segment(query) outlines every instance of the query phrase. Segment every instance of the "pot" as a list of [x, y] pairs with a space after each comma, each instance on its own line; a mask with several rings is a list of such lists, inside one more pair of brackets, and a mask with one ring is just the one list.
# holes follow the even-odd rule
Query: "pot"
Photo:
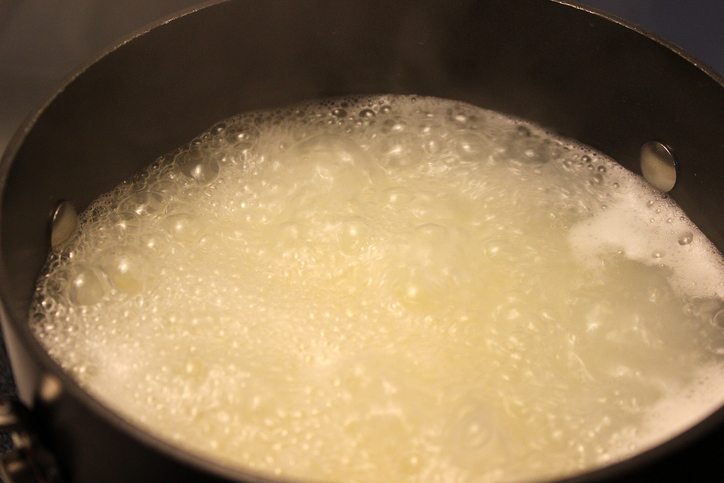
[[[21, 403], [4, 404], [0, 424], [15, 431], [17, 451], [4, 461], [5, 477], [15, 482], [30, 474], [30, 481], [112, 482], [117, 481], [266, 481], [260, 476], [231, 470], [171, 446], [129, 423], [82, 390], [48, 355], [30, 332], [27, 321], [34, 285], [50, 248], [49, 218], [61, 200], [70, 200], [79, 210], [162, 154], [182, 144], [216, 121], [240, 112], [288, 104], [305, 99], [355, 94], [399, 93], [456, 99], [529, 120], [600, 150], [633, 171], [638, 171], [642, 145], [655, 140], [666, 144], [677, 160], [676, 183], [670, 194], [721, 251], [724, 247], [723, 198], [720, 181], [723, 174], [724, 87], [721, 79], [680, 52], [615, 21], [572, 5], [546, 0], [427, 1], [279, 0], [213, 3], [157, 25], [118, 45], [72, 77], [18, 132], [3, 157], [0, 172], [2, 203], [0, 210], [0, 289], [3, 328]], [[720, 453], [724, 443], [724, 407], [704, 421], [664, 444], [611, 466], [573, 477], [571, 481], [689, 476], [692, 467], [724, 476]]]

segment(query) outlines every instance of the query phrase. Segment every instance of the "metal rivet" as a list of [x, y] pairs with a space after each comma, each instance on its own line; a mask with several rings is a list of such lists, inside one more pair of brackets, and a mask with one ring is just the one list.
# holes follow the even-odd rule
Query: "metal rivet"
[[51, 403], [57, 400], [61, 394], [63, 389], [61, 382], [56, 376], [49, 374], [44, 374], [41, 379], [38, 390], [38, 395], [41, 400], [46, 403]]
[[677, 177], [677, 164], [670, 148], [660, 142], [652, 141], [644, 144], [641, 149], [640, 163], [642, 175], [649, 184], [664, 192], [668, 192], [674, 187]]
[[76, 210], [72, 203], [68, 201], [61, 201], [52, 213], [51, 224], [51, 248], [55, 250], [63, 246], [72, 236], [78, 228], [78, 215]]

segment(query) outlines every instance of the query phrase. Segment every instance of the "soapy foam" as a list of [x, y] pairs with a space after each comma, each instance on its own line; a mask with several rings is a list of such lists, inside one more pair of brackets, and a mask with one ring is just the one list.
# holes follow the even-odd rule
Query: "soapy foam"
[[[568, 237], [573, 249], [584, 262], [608, 252], [621, 250], [626, 257], [648, 265], [664, 266], [671, 270], [670, 282], [680, 291], [691, 297], [724, 297], [724, 267], [721, 256], [716, 249], [682, 213], [680, 209], [672, 200], [652, 192], [640, 178], [622, 176], [620, 185], [621, 196], [604, 210], [572, 227]], [[642, 204], [643, 193], [649, 194], [649, 199]]]
[[49, 352], [91, 392], [123, 415], [168, 440], [226, 464], [289, 477], [353, 481], [490, 481], [546, 478], [594, 467], [637, 452], [689, 426], [723, 402], [724, 313], [722, 257], [679, 209], [608, 158], [528, 124], [465, 104], [429, 98], [383, 96], [314, 102], [279, 110], [246, 114], [221, 122], [186, 146], [154, 162], [146, 172], [95, 201], [83, 215], [79, 234], [60, 252], [50, 256], [30, 322]]
[[610, 457], [623, 457], [634, 451], [650, 448], [679, 434], [682, 428], [688, 428], [693, 426], [709, 416], [720, 407], [724, 398], [724, 384], [721, 384], [721, 366], [713, 366], [699, 367], [693, 377], [694, 383], [684, 387], [675, 388], [669, 388], [668, 394], [648, 410], [639, 427], [626, 432], [622, 431], [618, 436]]

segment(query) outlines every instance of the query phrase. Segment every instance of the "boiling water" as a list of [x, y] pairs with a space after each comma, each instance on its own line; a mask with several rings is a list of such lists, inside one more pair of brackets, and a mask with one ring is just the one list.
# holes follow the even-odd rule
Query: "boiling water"
[[52, 255], [39, 285], [31, 325], [51, 354], [91, 392], [124, 416], [165, 438], [223, 463], [273, 474], [322, 480], [444, 482], [535, 479], [576, 472], [622, 458], [686, 428], [724, 402], [724, 264], [718, 252], [672, 202], [609, 159], [529, 125], [466, 104], [429, 98], [376, 97], [311, 103], [283, 110], [246, 114], [225, 121], [92, 204], [83, 216], [79, 233], [61, 252]]

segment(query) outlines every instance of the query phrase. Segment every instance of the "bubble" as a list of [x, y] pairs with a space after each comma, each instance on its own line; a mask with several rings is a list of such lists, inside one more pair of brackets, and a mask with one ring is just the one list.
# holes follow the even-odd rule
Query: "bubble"
[[162, 221], [162, 225], [166, 231], [178, 240], [189, 242], [197, 240], [201, 237], [201, 229], [198, 222], [192, 215], [185, 213], [176, 213], [165, 217]]
[[211, 134], [216, 135], [217, 135], [223, 132], [227, 127], [226, 123], [222, 122], [220, 122], [216, 124], [209, 130]]
[[381, 159], [384, 165], [391, 166], [411, 166], [417, 164], [422, 158], [421, 151], [411, 141], [410, 137], [401, 133], [386, 135], [382, 140], [380, 146]]
[[407, 302], [416, 302], [420, 299], [422, 292], [421, 286], [417, 283], [413, 282], [408, 282], [403, 285], [402, 289], [402, 293], [403, 299]]
[[73, 303], [82, 306], [86, 306], [98, 304], [102, 300], [106, 293], [108, 288], [103, 275], [97, 268], [83, 264], [77, 264], [70, 269], [69, 277], [68, 298]]
[[343, 118], [347, 116], [347, 111], [341, 108], [336, 108], [331, 111], [331, 113], [332, 115], [339, 118]]
[[112, 249], [100, 255], [98, 263], [115, 289], [128, 294], [137, 294], [142, 290], [148, 278], [148, 274], [146, 271], [146, 262], [141, 255], [130, 248], [124, 247]]
[[225, 141], [233, 146], [240, 143], [253, 141], [259, 136], [259, 129], [243, 123], [226, 126], [223, 136]]
[[465, 115], [461, 113], [456, 113], [458, 114], [454, 114], [451, 118], [456, 124], [466, 124], [468, 121], [468, 117]]
[[359, 217], [351, 217], [343, 222], [339, 239], [340, 247], [347, 252], [352, 252], [364, 249], [366, 245], [369, 235], [369, 226], [363, 218]]
[[369, 109], [364, 109], [359, 112], [359, 116], [367, 119], [375, 117], [375, 113], [373, 110]]
[[693, 240], [693, 233], [692, 233], [688, 231], [683, 233], [679, 236], [678, 241], [679, 245], [690, 245]]
[[191, 148], [181, 152], [176, 156], [175, 161], [183, 174], [199, 183], [204, 185], [213, 182], [218, 176], [220, 169], [219, 164], [212, 154], [198, 148]]
[[153, 191], [158, 193], [165, 197], [169, 198], [174, 196], [179, 193], [180, 187], [177, 181], [177, 175], [174, 173], [168, 173], [166, 176], [160, 179], [155, 183], [152, 186]]
[[560, 155], [560, 149], [549, 141], [542, 141], [535, 138], [524, 138], [520, 139], [516, 139], [508, 145], [504, 152], [510, 160], [528, 164], [544, 164], [548, 162], [552, 159]]
[[419, 134], [426, 136], [433, 135], [437, 138], [441, 137], [438, 134], [441, 129], [440, 124], [436, 121], [430, 120], [426, 120], [419, 125]]
[[423, 149], [425, 153], [432, 155], [436, 155], [442, 151], [443, 142], [441, 139], [435, 138], [430, 137], [423, 142]]
[[490, 141], [482, 136], [474, 133], [466, 133], [455, 137], [458, 156], [464, 159], [478, 159], [492, 152]]
[[412, 192], [407, 189], [403, 187], [393, 187], [385, 190], [383, 193], [386, 203], [392, 206], [404, 205], [412, 201], [414, 196]]
[[516, 128], [516, 134], [521, 137], [529, 137], [531, 136], [531, 132], [529, 128], [525, 126], [519, 124]]
[[154, 234], [145, 234], [140, 237], [140, 245], [145, 248], [151, 250], [158, 248], [162, 241], [159, 237]]
[[161, 194], [153, 192], [135, 192], [121, 202], [120, 206], [122, 210], [135, 213], [137, 215], [155, 215], [161, 212], [163, 205], [163, 198]]
[[[44, 298], [41, 303], [41, 306], [45, 313], [51, 313], [55, 311], [58, 306], [58, 304], [55, 299], [51, 297]], [[46, 332], [52, 330], [55, 326], [52, 324], [46, 324], [45, 328]]]
[[135, 213], [129, 212], [120, 212], [118, 213], [114, 213], [109, 216], [109, 221], [116, 231], [120, 233], [125, 233], [134, 232], [138, 230], [140, 226], [140, 222]]
[[460, 464], [468, 468], [476, 466], [476, 462], [481, 456], [481, 451], [484, 453], [498, 437], [498, 430], [495, 424], [495, 412], [481, 404], [464, 408], [457, 419], [446, 429], [445, 438], [458, 443], [451, 447], [451, 457]]
[[405, 121], [398, 119], [386, 119], [383, 123], [383, 133], [400, 133], [406, 130], [407, 124]]
[[718, 311], [712, 316], [712, 324], [716, 327], [720, 329], [724, 330], [724, 308], [723, 308]]

